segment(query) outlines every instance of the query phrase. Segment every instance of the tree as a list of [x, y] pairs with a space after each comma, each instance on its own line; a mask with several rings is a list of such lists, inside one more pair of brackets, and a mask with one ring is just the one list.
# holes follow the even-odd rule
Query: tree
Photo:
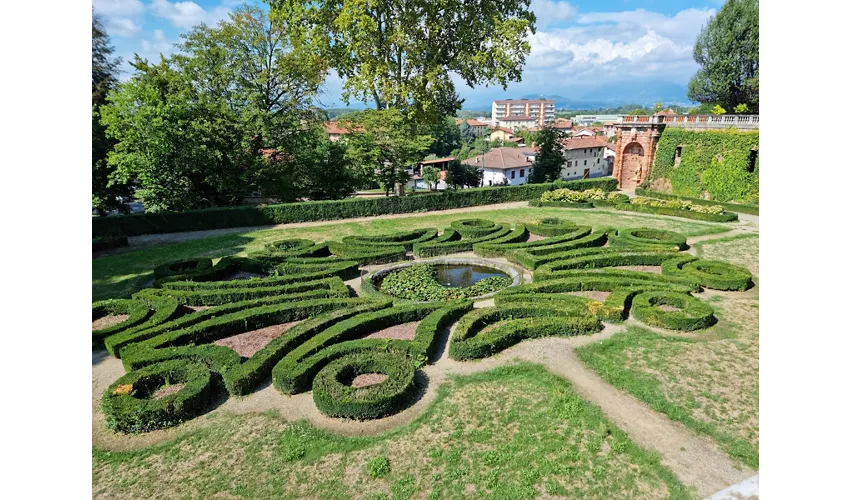
[[445, 117], [420, 132], [433, 136], [434, 140], [428, 151], [438, 157], [445, 157], [451, 154], [451, 152], [459, 147], [461, 142], [461, 136], [459, 128], [455, 123], [455, 120], [449, 117]]
[[[214, 27], [200, 25], [184, 36], [178, 54], [155, 65], [139, 58], [133, 63], [136, 73], [114, 91], [102, 113], [108, 136], [119, 141], [108, 162], [124, 180], [135, 179], [139, 186], [138, 196], [149, 211], [183, 210], [240, 203], [244, 196], [261, 184], [286, 199], [306, 196], [298, 191], [300, 179], [286, 175], [276, 177], [270, 173], [284, 166], [267, 167], [261, 150], [273, 149], [284, 158], [299, 155], [299, 162], [308, 162], [301, 155], [315, 153], [314, 164], [322, 164], [322, 157], [338, 153], [327, 146], [306, 148], [302, 143], [318, 119], [312, 104], [324, 76], [322, 59], [302, 42], [300, 31], [281, 21], [270, 19], [257, 7], [242, 7]], [[287, 185], [270, 186], [269, 178], [276, 178]], [[285, 168], [295, 168], [298, 164], [288, 163]]]
[[694, 48], [694, 59], [701, 67], [689, 82], [688, 95], [691, 100], [703, 103], [715, 103], [729, 110], [740, 104], [746, 104], [751, 111], [758, 114], [759, 96], [759, 18], [758, 0], [728, 0], [721, 9], [699, 33]]
[[711, 114], [714, 104], [710, 103], [702, 103], [698, 106], [689, 109], [688, 114]]
[[406, 183], [409, 177], [405, 169], [412, 169], [423, 158], [434, 139], [430, 135], [411, 134], [411, 124], [398, 109], [363, 110], [342, 123], [353, 132], [349, 137], [347, 155], [354, 164], [361, 166], [360, 179], [366, 182], [376, 177], [388, 197], [394, 186]]
[[563, 151], [563, 146], [560, 141], [557, 131], [551, 127], [547, 126], [540, 131], [537, 138], [538, 142], [539, 150], [535, 156], [535, 161], [531, 169], [528, 180], [529, 183], [534, 183], [553, 182], [561, 177], [561, 169], [565, 162]]
[[461, 0], [389, 0], [378, 2], [347, 0], [296, 2], [289, 0], [270, 0], [272, 16], [302, 17], [309, 23], [311, 38], [343, 80], [343, 99], [347, 102], [353, 98], [364, 102], [373, 101], [378, 109], [397, 108], [414, 124], [433, 123], [445, 116], [452, 116], [460, 109], [462, 102], [456, 92], [452, 76], [460, 77], [467, 85], [498, 84], [505, 88], [509, 82], [520, 80], [522, 68], [530, 49], [527, 37], [535, 32], [535, 17], [529, 6], [531, 0], [483, 0], [472, 2]]
[[435, 167], [425, 166], [422, 171], [422, 178], [428, 185], [430, 190], [434, 189], [441, 179], [441, 171]]
[[475, 165], [467, 165], [462, 163], [456, 159], [448, 164], [446, 172], [445, 181], [447, 185], [455, 189], [466, 187], [478, 187], [481, 185], [483, 174]]
[[719, 115], [726, 114], [727, 111], [722, 106], [718, 105], [714, 105], [711, 111], [712, 114]]
[[737, 114], [746, 114], [750, 111], [748, 106], [746, 103], [742, 103], [737, 105], [733, 108], [733, 111]]
[[118, 180], [114, 173], [116, 169], [107, 163], [108, 154], [114, 148], [114, 141], [106, 136], [105, 128], [101, 121], [101, 107], [106, 101], [107, 94], [116, 85], [118, 69], [121, 59], [111, 57], [114, 49], [99, 17], [93, 14], [92, 21], [92, 204], [101, 216], [112, 210], [126, 211], [126, 206], [121, 198], [131, 196], [132, 189], [129, 183]]
[[465, 120], [459, 125], [459, 134], [462, 141], [469, 145], [471, 145], [478, 137], [478, 136], [474, 128], [468, 124], [469, 123]]
[[650, 115], [649, 111], [644, 108], [640, 107], [642, 108], [637, 108], [633, 109], [628, 112], [629, 115]]
[[662, 110], [663, 108], [663, 104], [662, 102], [658, 102], [654, 104], [653, 109], [653, 113], [656, 113]]

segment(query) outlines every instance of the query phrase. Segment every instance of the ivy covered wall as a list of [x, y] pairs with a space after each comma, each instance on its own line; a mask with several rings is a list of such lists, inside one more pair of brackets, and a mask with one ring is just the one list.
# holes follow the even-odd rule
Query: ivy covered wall
[[[654, 163], [649, 177], [642, 187], [653, 190], [686, 197], [707, 198], [718, 201], [758, 204], [759, 194], [759, 159], [757, 154], [759, 138], [758, 131], [717, 130], [713, 131], [690, 131], [677, 128], [667, 127], [662, 134], [657, 147]], [[681, 156], [676, 166], [676, 149], [681, 145]], [[751, 159], [754, 155], [754, 162], [751, 166]], [[756, 154], [750, 153], [755, 148]]]

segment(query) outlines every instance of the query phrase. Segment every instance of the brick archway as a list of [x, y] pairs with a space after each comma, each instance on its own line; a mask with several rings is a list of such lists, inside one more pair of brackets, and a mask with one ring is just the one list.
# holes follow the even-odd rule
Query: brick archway
[[621, 172], [620, 175], [620, 188], [627, 191], [634, 191], [642, 179], [642, 173], [644, 162], [644, 148], [637, 142], [631, 142], [623, 148]]

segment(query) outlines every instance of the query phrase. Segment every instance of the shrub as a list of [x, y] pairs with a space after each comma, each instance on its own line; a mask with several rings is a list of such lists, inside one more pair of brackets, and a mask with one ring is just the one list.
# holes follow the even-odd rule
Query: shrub
[[594, 208], [593, 202], [578, 202], [556, 201], [550, 201], [532, 200], [527, 203], [531, 207], [542, 207], [565, 208]]
[[405, 245], [370, 247], [366, 247], [358, 245], [348, 245], [342, 242], [332, 241], [328, 243], [328, 247], [333, 254], [347, 260], [355, 261], [362, 266], [377, 264], [383, 264], [405, 260], [407, 257]]
[[576, 225], [574, 222], [558, 218], [542, 218], [544, 219], [535, 220], [526, 225], [526, 226], [530, 233], [548, 237], [559, 236], [576, 230]]
[[712, 222], [730, 222], [738, 220], [737, 214], [732, 212], [727, 212], [720, 214], [701, 213], [696, 211], [644, 205], [630, 203], [625, 204], [619, 204], [612, 206], [617, 210], [638, 212], [679, 217]]
[[[501, 239], [512, 235], [512, 232], [509, 225], [496, 225], [485, 235], [472, 238], [465, 238], [457, 240], [442, 242], [433, 242], [418, 243], [414, 245], [413, 250], [414, 254], [421, 257], [429, 257], [455, 253], [467, 252], [473, 249], [474, 244], [486, 241]], [[512, 237], [517, 235], [514, 232]], [[525, 231], [524, 227], [521, 231]]]
[[607, 199], [607, 195], [602, 189], [590, 189], [582, 191], [574, 191], [570, 189], [556, 189], [556, 190], [544, 192], [540, 198], [540, 202], [560, 202], [577, 203], [588, 202], [596, 200], [603, 200]]
[[394, 247], [403, 246], [406, 251], [410, 251], [415, 243], [423, 242], [433, 240], [437, 235], [437, 229], [433, 228], [427, 228], [423, 229], [418, 229], [406, 232], [393, 233], [385, 235], [371, 236], [350, 236], [342, 238], [342, 243], [347, 246], [371, 248], [378, 247]]
[[276, 262], [294, 257], [312, 257], [325, 256], [329, 255], [326, 244], [317, 244], [311, 240], [305, 239], [285, 239], [266, 244], [262, 250], [248, 253], [248, 258], [272, 262]]
[[615, 237], [608, 238], [612, 246], [622, 246], [634, 248], [650, 248], [680, 250], [687, 248], [686, 236], [672, 231], [644, 228], [631, 228], [618, 230]]
[[577, 249], [602, 246], [607, 241], [607, 229], [603, 229], [579, 238], [578, 238], [551, 244], [510, 250], [505, 253], [505, 257], [509, 260], [519, 264], [529, 269], [535, 269], [545, 263], [561, 259], [566, 255], [571, 255], [569, 252]]
[[[313, 399], [318, 409], [328, 416], [361, 420], [380, 418], [397, 412], [409, 405], [416, 391], [414, 377], [416, 369], [411, 359], [401, 354], [393, 353], [369, 352], [345, 356], [331, 362], [318, 373], [313, 383]], [[386, 375], [386, 380], [373, 385], [358, 388], [351, 385], [352, 381], [359, 375], [372, 373]]]
[[382, 280], [380, 291], [389, 295], [404, 299], [418, 301], [429, 301], [450, 300], [475, 297], [487, 294], [512, 285], [512, 279], [507, 277], [493, 277], [484, 279], [470, 286], [453, 288], [444, 286], [435, 280], [437, 272], [435, 266], [427, 264], [419, 264], [389, 272]]
[[243, 284], [235, 285], [230, 282], [223, 282], [228, 284], [220, 287], [184, 290], [174, 289], [163, 289], [163, 293], [175, 297], [182, 305], [199, 306], [218, 305], [275, 295], [285, 295], [294, 301], [325, 297], [348, 297], [350, 293], [344, 282], [337, 276], [317, 280], [294, 283], [287, 283], [267, 282], [263, 280], [248, 280]]
[[559, 260], [553, 261], [539, 266], [534, 273], [534, 281], [542, 281], [552, 279], [557, 279], [562, 276], [561, 272], [566, 270], [622, 266], [647, 265], [662, 265], [664, 261], [676, 257], [678, 253], [670, 251], [664, 251], [649, 249], [633, 249], [608, 247], [606, 248], [586, 248], [569, 251], [559, 256]]
[[92, 251], [96, 252], [114, 248], [122, 247], [128, 245], [128, 240], [127, 236], [119, 235], [103, 235], [103, 236], [92, 237]]
[[130, 317], [119, 323], [99, 330], [93, 330], [92, 335], [93, 345], [98, 346], [102, 344], [104, 339], [109, 336], [120, 332], [143, 323], [149, 316], [151, 311], [147, 304], [143, 302], [126, 299], [111, 299], [92, 303], [92, 319], [93, 321], [108, 315], [113, 315], [126, 314]]
[[538, 304], [530, 303], [515, 303], [493, 308], [476, 309], [461, 317], [455, 326], [448, 353], [452, 359], [459, 360], [478, 359], [492, 355], [525, 339], [548, 336], [579, 335], [601, 330], [602, 326], [598, 318], [582, 307], [568, 302]]
[[154, 277], [158, 279], [176, 275], [194, 275], [201, 271], [205, 271], [213, 267], [212, 258], [198, 258], [167, 263], [156, 267], [153, 269]]
[[[121, 432], [130, 433], [142, 432], [174, 426], [203, 412], [214, 395], [214, 379], [209, 369], [204, 364], [173, 360], [152, 365], [143, 369], [125, 374], [108, 388], [102, 397], [102, 407], [108, 427]], [[157, 399], [151, 399], [157, 389], [169, 384], [183, 384], [179, 391]]]
[[462, 238], [477, 238], [491, 233], [498, 229], [498, 228], [495, 222], [483, 219], [464, 219], [454, 221], [450, 224], [450, 228], [460, 234]]
[[752, 274], [748, 269], [723, 262], [698, 259], [690, 255], [686, 255], [662, 263], [662, 270], [664, 274], [690, 279], [708, 288], [719, 290], [735, 290], [742, 291], [748, 289], [752, 282]]
[[520, 251], [535, 248], [547, 247], [565, 242], [572, 241], [590, 234], [591, 230], [590, 226], [574, 226], [571, 231], [560, 235], [541, 240], [531, 242], [527, 241], [527, 233], [522, 238], [518, 234], [516, 239], [509, 241], [499, 239], [473, 244], [473, 250], [476, 254], [487, 257], [498, 257], [505, 256], [512, 251]]
[[368, 465], [370, 476], [374, 478], [379, 478], [383, 477], [390, 472], [390, 464], [388, 459], [384, 456], [380, 456], [374, 458], [369, 461]]
[[[636, 319], [649, 325], [675, 330], [688, 331], [706, 328], [711, 325], [713, 318], [713, 308], [688, 294], [665, 291], [648, 291], [636, 295], [632, 301], [632, 313]], [[670, 306], [679, 310], [666, 311], [660, 306]]]
[[729, 203], [682, 196], [671, 195], [654, 191], [651, 191], [637, 187], [635, 191], [636, 195], [667, 200], [683, 200], [691, 202], [695, 206], [705, 205], [708, 206], [716, 205], [728, 210], [741, 213], [745, 213], [755, 215], [759, 215], [759, 209], [758, 205], [753, 205], [734, 203]]

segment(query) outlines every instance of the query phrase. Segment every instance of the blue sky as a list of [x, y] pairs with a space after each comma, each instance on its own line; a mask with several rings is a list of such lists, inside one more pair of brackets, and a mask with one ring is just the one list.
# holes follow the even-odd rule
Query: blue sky
[[[697, 68], [692, 58], [693, 43], [699, 30], [723, 3], [719, 0], [629, 0], [583, 1], [532, 0], [532, 7], [538, 18], [537, 33], [530, 38], [532, 49], [524, 67], [522, 82], [511, 84], [506, 93], [499, 87], [471, 89], [458, 81], [458, 92], [471, 103], [499, 97], [542, 93], [575, 96], [592, 94], [595, 88], [626, 87], [633, 81], [654, 82], [684, 86]], [[117, 54], [125, 60], [123, 79], [130, 75], [126, 61], [132, 60], [134, 52], [147, 59], [158, 59], [160, 53], [171, 54], [180, 35], [200, 23], [215, 24], [245, 0], [205, 0], [183, 1], [157, 0], [93, 0], [94, 10], [102, 16]], [[322, 103], [330, 107], [344, 105], [339, 98], [342, 82], [333, 73], [326, 82]]]

